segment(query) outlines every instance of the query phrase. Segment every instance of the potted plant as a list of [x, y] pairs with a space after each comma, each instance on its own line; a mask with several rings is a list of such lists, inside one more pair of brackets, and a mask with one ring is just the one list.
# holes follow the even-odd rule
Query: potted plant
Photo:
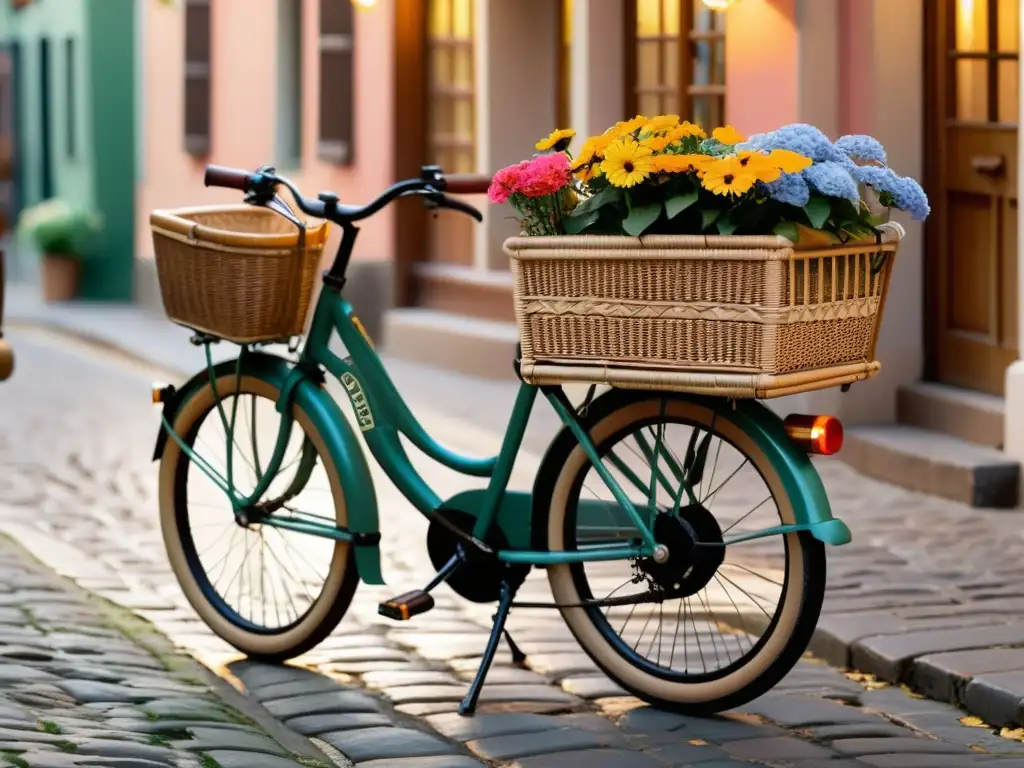
[[25, 210], [21, 215], [17, 228], [18, 238], [29, 242], [41, 255], [41, 272], [43, 297], [46, 302], [68, 301], [77, 295], [82, 260], [97, 254], [102, 226], [102, 220], [97, 214], [59, 199], [53, 199], [42, 202]]
[[919, 184], [890, 170], [883, 145], [869, 136], [846, 136], [834, 142], [813, 126], [796, 124], [747, 138], [728, 125], [708, 133], [675, 115], [637, 116], [586, 140], [575, 157], [568, 151], [575, 132], [559, 129], [536, 145], [541, 154], [496, 173], [488, 193], [492, 203], [511, 203], [524, 234], [505, 243], [514, 274], [516, 313], [521, 338], [521, 376], [534, 383], [574, 379], [622, 385], [778, 396], [867, 378], [880, 370], [874, 354], [893, 259], [904, 230], [888, 220], [890, 209], [904, 210], [917, 220], [929, 215], [928, 200]]

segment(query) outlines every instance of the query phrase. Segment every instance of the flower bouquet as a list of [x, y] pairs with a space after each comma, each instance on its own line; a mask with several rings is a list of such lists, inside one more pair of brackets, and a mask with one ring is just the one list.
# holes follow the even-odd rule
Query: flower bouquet
[[571, 379], [638, 387], [657, 386], [740, 396], [766, 397], [849, 383], [877, 373], [874, 348], [894, 255], [903, 229], [887, 220], [893, 208], [923, 220], [930, 209], [921, 185], [890, 170], [883, 145], [869, 136], [845, 136], [834, 143], [812, 125], [796, 124], [747, 138], [729, 126], [706, 131], [673, 115], [633, 118], [585, 140], [575, 157], [569, 150], [575, 132], [560, 129], [538, 143], [539, 155], [496, 173], [488, 192], [492, 203], [511, 203], [524, 235], [505, 242], [515, 277], [516, 310], [523, 350], [521, 371], [536, 384]]

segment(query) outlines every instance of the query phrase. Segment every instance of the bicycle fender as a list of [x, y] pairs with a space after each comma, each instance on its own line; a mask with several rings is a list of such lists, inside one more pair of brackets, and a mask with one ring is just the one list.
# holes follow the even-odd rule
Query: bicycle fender
[[849, 543], [853, 538], [847, 525], [840, 519], [833, 517], [826, 490], [809, 456], [791, 440], [785, 430], [783, 420], [776, 413], [757, 400], [724, 401], [710, 398], [707, 404], [715, 410], [726, 415], [750, 437], [766, 456], [779, 475], [792, 505], [795, 523], [805, 529], [816, 539], [824, 543], [837, 546]]
[[[378, 544], [380, 538], [377, 500], [371, 474], [358, 439], [338, 405], [313, 377], [312, 371], [304, 376], [296, 376], [294, 367], [281, 358], [269, 354], [249, 352], [242, 363], [242, 375], [255, 377], [272, 385], [294, 400], [311, 420], [322, 438], [336, 468], [344, 495], [357, 569], [361, 580], [372, 585], [384, 585]], [[182, 406], [210, 383], [210, 371], [203, 370], [191, 378], [179, 389], [164, 397], [163, 409], [167, 423], [173, 424]], [[229, 360], [215, 365], [212, 372], [216, 378], [237, 373], [237, 361]], [[168, 437], [166, 430], [161, 425], [152, 460], [161, 459]]]

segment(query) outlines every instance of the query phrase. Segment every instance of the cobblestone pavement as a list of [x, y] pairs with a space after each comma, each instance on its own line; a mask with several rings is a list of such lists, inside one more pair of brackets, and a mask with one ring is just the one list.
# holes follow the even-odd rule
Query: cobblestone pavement
[[[0, 761], [16, 768], [71, 768], [75, 766], [109, 766], [119, 768], [209, 768], [213, 766], [249, 768], [255, 754], [266, 768], [329, 768], [330, 762], [306, 740], [285, 737], [284, 746], [244, 712], [225, 702], [221, 691], [227, 686], [193, 660], [178, 654], [165, 638], [124, 610], [87, 596], [82, 590], [59, 579], [6, 538], [0, 541]], [[243, 698], [243, 709], [253, 709]], [[274, 731], [289, 733], [275, 724]]]
[[[294, 666], [270, 667], [247, 662], [209, 633], [185, 603], [167, 565], [156, 517], [150, 456], [158, 419], [147, 400], [151, 370], [47, 334], [16, 330], [9, 333], [19, 354], [17, 375], [0, 389], [0, 528], [66, 577], [141, 616], [234, 684], [257, 711], [281, 721], [280, 742], [300, 733], [338, 763], [402, 768], [514, 764], [525, 766], [805, 766], [919, 766], [1024, 765], [1024, 743], [999, 735], [1000, 718], [1020, 705], [1014, 676], [988, 673], [1024, 667], [1024, 623], [1016, 623], [1024, 597], [1021, 527], [1013, 515], [972, 511], [867, 481], [833, 460], [820, 467], [839, 513], [855, 528], [855, 544], [830, 551], [829, 596], [817, 647], [819, 655], [837, 663], [890, 671], [894, 679], [951, 690], [928, 690], [935, 696], [964, 700], [993, 727], [966, 727], [961, 709], [856, 675], [845, 675], [814, 658], [801, 662], [776, 690], [736, 712], [712, 719], [686, 718], [643, 706], [601, 676], [555, 615], [514, 615], [510, 628], [529, 656], [527, 668], [516, 667], [502, 650], [475, 719], [453, 714], [484, 645], [489, 607], [469, 605], [445, 591], [427, 618], [396, 626], [376, 616], [377, 600], [424, 583], [423, 524], [385, 480], [378, 485], [389, 589], [360, 588], [352, 610], [335, 634]], [[480, 452], [490, 436], [488, 420], [459, 421], [416, 407], [426, 427], [455, 449]], [[424, 473], [442, 496], [463, 487], [453, 473]], [[521, 485], [533, 475], [530, 458], [518, 464], [513, 483]], [[268, 765], [274, 750], [264, 750], [245, 765]], [[932, 653], [1001, 645], [982, 654]], [[540, 576], [527, 584], [541, 590]]]

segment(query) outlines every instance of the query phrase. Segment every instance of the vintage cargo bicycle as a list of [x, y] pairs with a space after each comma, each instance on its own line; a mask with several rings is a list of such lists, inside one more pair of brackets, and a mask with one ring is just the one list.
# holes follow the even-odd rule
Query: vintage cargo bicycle
[[[377, 500], [368, 464], [350, 423], [325, 387], [326, 372], [341, 381], [370, 454], [405, 497], [430, 521], [426, 544], [438, 574], [423, 588], [380, 603], [380, 614], [402, 622], [432, 609], [431, 591], [443, 582], [470, 601], [499, 603], [480, 667], [459, 711], [473, 712], [513, 606], [557, 608], [583, 649], [615, 682], [649, 702], [689, 712], [714, 712], [740, 705], [771, 689], [801, 657], [815, 628], [825, 591], [825, 545], [849, 542], [848, 526], [835, 518], [809, 454], [834, 454], [842, 443], [842, 427], [831, 417], [792, 417], [784, 421], [754, 397], [853, 383], [875, 373], [873, 333], [865, 362], [777, 376], [712, 374], [714, 386], [696, 377], [616, 388], [574, 407], [557, 381], [565, 361], [540, 361], [529, 308], [528, 265], [516, 264], [518, 311], [525, 341], [516, 369], [522, 381], [498, 456], [472, 459], [444, 448], [427, 434], [396, 389], [343, 293], [359, 223], [401, 197], [414, 196], [482, 220], [480, 211], [447, 195], [456, 192], [438, 167], [425, 167], [420, 178], [397, 183], [365, 207], [343, 206], [332, 193], [309, 199], [269, 167], [250, 172], [209, 166], [205, 185], [243, 190], [250, 205], [152, 214], [160, 280], [168, 316], [198, 332], [192, 342], [206, 346], [208, 366], [181, 387], [154, 387], [154, 402], [162, 404], [162, 423], [153, 458], [158, 461], [161, 525], [171, 563], [189, 601], [218, 636], [253, 658], [281, 662], [311, 649], [326, 638], [347, 612], [359, 581], [383, 585]], [[799, 259], [783, 238], [731, 238], [751, 246], [732, 255], [736, 264], [759, 264], [793, 282], [792, 301], [830, 284], [834, 302], [853, 294], [880, 311], [889, 267], [876, 259], [895, 252], [898, 238]], [[565, 424], [544, 457], [531, 492], [506, 489], [538, 392]], [[255, 347], [300, 336], [327, 225], [306, 226], [276, 193], [287, 187], [303, 214], [341, 227], [341, 246], [328, 272], [301, 349], [292, 344], [289, 357]], [[408, 458], [400, 434], [432, 460], [488, 484], [444, 500], [429, 487]], [[516, 594], [532, 568], [546, 568], [554, 603], [516, 602]], [[515, 259], [552, 265], [551, 238], [519, 238], [506, 246]], [[220, 339], [241, 345], [237, 358], [214, 364], [209, 346]], [[326, 481], [326, 501], [301, 503], [317, 472]], [[216, 526], [223, 530], [208, 548], [196, 542], [201, 531]], [[605, 248], [636, 246], [635, 238], [602, 238]], [[195, 479], [216, 502], [204, 503], [190, 489]], [[809, 271], [811, 258], [831, 259], [829, 270]], [[767, 522], [740, 529], [756, 513], [767, 513]], [[255, 426], [259, 412], [274, 422], [263, 433]], [[727, 488], [737, 477], [746, 478], [734, 495]], [[592, 375], [594, 383], [608, 380], [607, 371]], [[347, 352], [335, 352], [335, 332]]]

